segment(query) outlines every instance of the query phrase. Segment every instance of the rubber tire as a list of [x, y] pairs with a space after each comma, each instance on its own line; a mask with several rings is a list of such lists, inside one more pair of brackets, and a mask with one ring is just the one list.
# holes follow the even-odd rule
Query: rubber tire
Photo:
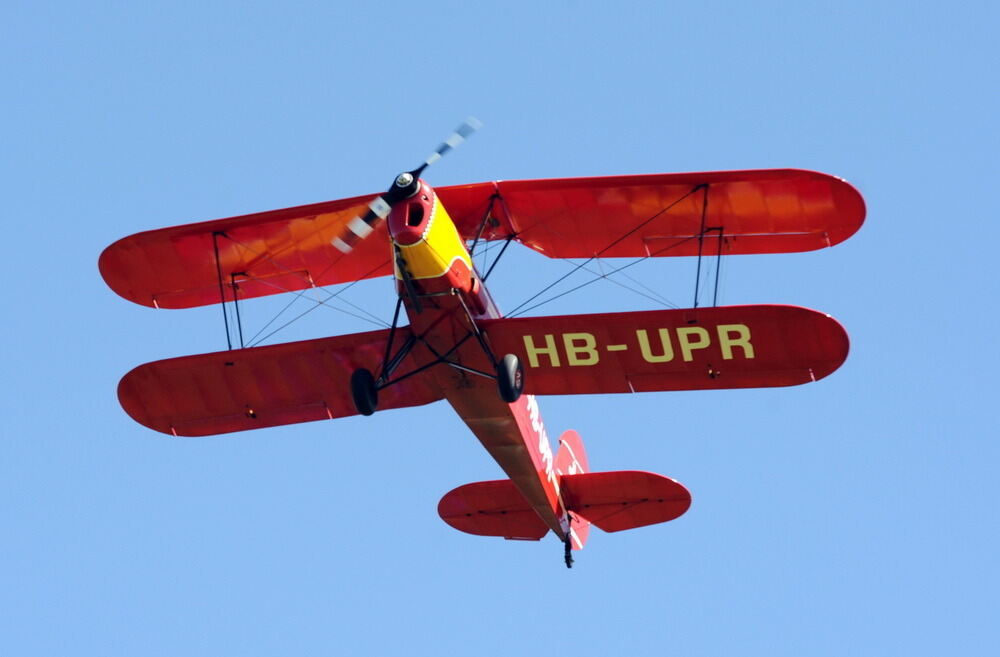
[[500, 397], [507, 403], [514, 403], [519, 399], [522, 393], [524, 385], [524, 372], [519, 358], [513, 354], [508, 354], [503, 357], [497, 369], [497, 384]]
[[351, 378], [350, 383], [352, 398], [356, 409], [361, 415], [368, 416], [372, 415], [377, 408], [378, 400], [378, 393], [375, 385], [375, 381], [374, 377], [370, 371], [366, 369], [358, 369], [353, 372]]

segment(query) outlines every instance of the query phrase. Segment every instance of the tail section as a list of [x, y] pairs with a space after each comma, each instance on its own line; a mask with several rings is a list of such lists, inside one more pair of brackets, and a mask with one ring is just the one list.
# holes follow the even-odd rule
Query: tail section
[[562, 487], [566, 477], [580, 476], [589, 472], [589, 465], [582, 439], [576, 431], [568, 430], [560, 436], [558, 449], [553, 467], [560, 480], [560, 496], [570, 519], [569, 526], [570, 545], [573, 550], [581, 550], [585, 545], [589, 532], [591, 522], [568, 506]]
[[[438, 512], [443, 520], [454, 528], [470, 534], [501, 537], [512, 540], [540, 540], [549, 530], [545, 523], [517, 489], [511, 480], [498, 480], [467, 484], [450, 491], [439, 501]], [[586, 453], [581, 439], [577, 432], [570, 430], [562, 434], [553, 467], [558, 477], [583, 475], [589, 471]], [[590, 522], [578, 514], [570, 513], [569, 532], [573, 549], [582, 549], [588, 535]]]
[[[585, 448], [578, 433], [571, 430], [562, 434], [553, 467], [559, 478], [559, 488], [562, 504], [570, 519], [568, 530], [572, 549], [578, 550], [584, 547], [592, 524], [607, 532], [615, 532], [670, 521], [684, 514], [691, 505], [691, 494], [682, 484], [665, 476], [643, 471], [590, 472]], [[452, 490], [441, 499], [438, 508], [440, 517], [453, 528], [470, 534], [501, 537], [514, 540], [540, 540], [549, 531], [546, 524], [509, 479], [467, 484]]]
[[572, 514], [581, 516], [606, 532], [615, 532], [673, 520], [687, 511], [691, 503], [690, 493], [684, 486], [672, 479], [653, 473], [637, 471], [613, 471], [605, 472], [567, 475], [561, 478], [561, 491], [565, 505]]
[[517, 489], [512, 480], [507, 480], [487, 481], [467, 484], [454, 489], [442, 498], [438, 506], [438, 513], [445, 522], [454, 528], [470, 534], [501, 537], [512, 540], [540, 540], [550, 529]]

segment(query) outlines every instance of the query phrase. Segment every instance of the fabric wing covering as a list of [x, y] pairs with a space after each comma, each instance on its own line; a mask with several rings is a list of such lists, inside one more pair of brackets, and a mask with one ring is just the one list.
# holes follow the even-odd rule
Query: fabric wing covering
[[849, 340], [841, 325], [829, 315], [795, 306], [753, 305], [705, 308], [486, 320], [480, 323], [495, 353], [514, 353], [521, 359], [525, 376], [524, 392], [532, 394], [550, 395], [788, 386], [819, 380], [836, 370], [848, 356]]
[[[866, 213], [862, 197], [851, 185], [831, 175], [799, 170], [767, 170], [488, 182], [435, 189], [465, 239], [504, 240], [511, 238], [549, 257], [647, 257], [794, 252], [818, 249], [839, 243], [858, 230]], [[374, 194], [352, 198], [144, 232], [121, 239], [102, 252], [98, 267], [109, 286], [124, 298], [143, 305], [165, 308], [182, 308], [231, 301], [234, 293], [243, 299], [387, 275], [392, 273], [388, 237], [384, 223], [346, 255], [331, 245], [352, 218], [364, 213]], [[220, 274], [225, 288], [220, 295]]]
[[[860, 228], [866, 212], [863, 198], [849, 183], [830, 175], [809, 171], [784, 169], [539, 180], [505, 181], [438, 189], [439, 194], [464, 235], [476, 237], [487, 206], [493, 220], [483, 226], [482, 239], [505, 239], [512, 234], [521, 243], [552, 258], [601, 257], [644, 257], [753, 254], [807, 251], [832, 246], [850, 237]], [[484, 200], [485, 185], [492, 185], [492, 196]]]
[[[133, 419], [150, 428], [172, 435], [201, 436], [353, 415], [357, 414], [350, 395], [350, 376], [355, 369], [363, 367], [378, 372], [384, 353], [389, 330], [371, 332], [169, 359], [141, 365], [124, 376], [119, 385], [118, 394], [122, 406]], [[424, 405], [444, 397], [428, 376], [418, 374], [379, 392], [379, 410]], [[396, 335], [399, 340], [407, 340], [409, 329], [399, 328]], [[399, 372], [410, 371], [411, 365], [404, 359]]]
[[[662, 475], [639, 471], [612, 471], [561, 476], [560, 489], [567, 510], [582, 516], [604, 531], [615, 532], [673, 520], [684, 514], [691, 505], [691, 494], [682, 484]], [[548, 528], [510, 480], [495, 480], [463, 485], [447, 493], [437, 506], [440, 517], [453, 528], [470, 534], [526, 540], [538, 540], [547, 534]]]

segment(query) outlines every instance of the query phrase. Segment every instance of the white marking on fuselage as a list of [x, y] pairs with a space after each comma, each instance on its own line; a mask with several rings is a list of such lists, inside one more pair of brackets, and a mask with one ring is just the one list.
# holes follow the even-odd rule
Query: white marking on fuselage
[[558, 496], [559, 490], [558, 478], [554, 469], [554, 458], [547, 433], [540, 416], [540, 412], [537, 400], [534, 395], [528, 395], [527, 410], [532, 429], [535, 433], [537, 438], [537, 445], [545, 474], [545, 478], [551, 483]]

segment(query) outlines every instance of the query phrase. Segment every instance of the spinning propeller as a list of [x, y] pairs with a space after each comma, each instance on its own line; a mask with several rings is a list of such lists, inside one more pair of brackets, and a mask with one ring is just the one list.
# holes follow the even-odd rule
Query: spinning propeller
[[344, 232], [332, 240], [332, 244], [343, 253], [349, 253], [358, 242], [372, 233], [377, 225], [389, 215], [392, 209], [397, 203], [414, 195], [419, 188], [419, 177], [427, 167], [439, 160], [448, 152], [459, 145], [482, 125], [477, 119], [471, 117], [464, 121], [417, 169], [399, 174], [385, 193], [373, 199], [364, 215], [355, 217], [349, 221]]

